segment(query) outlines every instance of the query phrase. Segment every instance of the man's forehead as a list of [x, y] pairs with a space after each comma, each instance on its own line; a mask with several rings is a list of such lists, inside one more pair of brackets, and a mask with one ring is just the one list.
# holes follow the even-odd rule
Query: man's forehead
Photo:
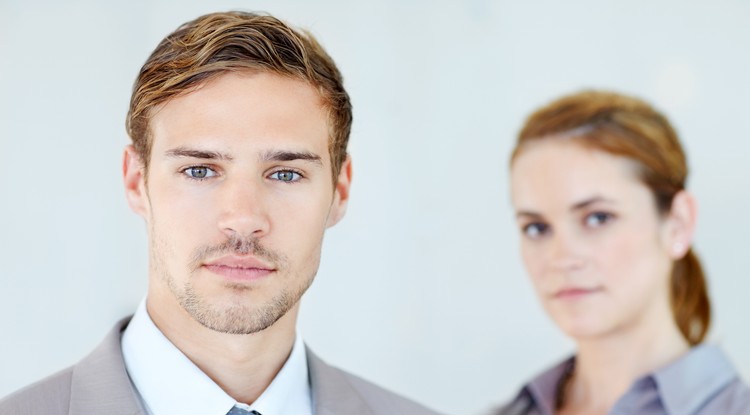
[[320, 148], [328, 149], [330, 137], [330, 123], [328, 111], [323, 107], [319, 93], [308, 84], [292, 78], [260, 73], [256, 74], [227, 74], [190, 93], [173, 98], [156, 109], [150, 123], [150, 130], [154, 148], [174, 147], [182, 144], [211, 146], [231, 143], [237, 145], [251, 141], [261, 143], [269, 148], [290, 147], [297, 152], [297, 147], [303, 146], [316, 151]]
[[238, 85], [242, 83], [253, 83], [257, 91], [253, 91], [253, 87], [242, 89], [236, 88], [231, 90], [237, 94], [256, 95], [262, 92], [260, 87], [270, 83], [279, 85], [283, 84], [279, 92], [283, 90], [293, 90], [304, 91], [315, 99], [309, 103], [314, 103], [313, 107], [318, 107], [326, 110], [329, 105], [329, 100], [324, 93], [323, 89], [304, 78], [288, 74], [283, 74], [268, 70], [251, 68], [239, 68], [230, 70], [219, 71], [208, 75], [202, 80], [188, 88], [163, 100], [149, 110], [149, 118], [153, 118], [163, 108], [176, 100], [191, 96], [224, 84]]

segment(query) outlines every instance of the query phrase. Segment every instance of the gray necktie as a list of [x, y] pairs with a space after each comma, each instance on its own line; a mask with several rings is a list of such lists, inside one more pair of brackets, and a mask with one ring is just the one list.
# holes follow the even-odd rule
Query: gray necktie
[[261, 415], [260, 413], [254, 410], [252, 411], [248, 411], [244, 409], [239, 408], [235, 406], [226, 414], [229, 415]]

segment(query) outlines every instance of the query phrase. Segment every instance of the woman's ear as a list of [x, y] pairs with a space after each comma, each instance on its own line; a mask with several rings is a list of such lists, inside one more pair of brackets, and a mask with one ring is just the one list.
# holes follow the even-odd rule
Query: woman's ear
[[696, 226], [697, 218], [697, 202], [693, 195], [685, 190], [680, 190], [673, 198], [670, 210], [668, 213], [664, 239], [667, 251], [673, 260], [677, 260], [686, 255], [692, 243]]

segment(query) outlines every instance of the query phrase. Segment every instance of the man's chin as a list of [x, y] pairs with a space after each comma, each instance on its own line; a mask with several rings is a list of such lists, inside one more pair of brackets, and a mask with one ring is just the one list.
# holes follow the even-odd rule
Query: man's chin
[[270, 327], [285, 315], [293, 306], [295, 302], [285, 298], [276, 300], [263, 305], [249, 306], [236, 304], [232, 306], [207, 306], [194, 301], [181, 302], [183, 307], [192, 318], [202, 326], [210, 330], [220, 333], [228, 334], [245, 335], [259, 333]]

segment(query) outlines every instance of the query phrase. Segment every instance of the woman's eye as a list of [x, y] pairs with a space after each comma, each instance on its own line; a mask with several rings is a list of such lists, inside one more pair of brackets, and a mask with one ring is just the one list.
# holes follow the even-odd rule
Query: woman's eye
[[598, 227], [603, 225], [606, 223], [611, 221], [614, 217], [613, 215], [608, 213], [602, 212], [595, 212], [590, 214], [585, 217], [585, 225], [589, 227]]
[[194, 167], [189, 167], [183, 170], [183, 173], [191, 178], [196, 179], [204, 179], [212, 177], [216, 175], [215, 171], [205, 166], [192, 166]]
[[534, 239], [539, 237], [545, 234], [549, 231], [549, 226], [545, 224], [541, 223], [531, 223], [522, 227], [522, 232], [528, 237]]
[[270, 177], [273, 179], [283, 182], [295, 182], [301, 179], [303, 177], [299, 173], [289, 170], [283, 170], [272, 173]]

